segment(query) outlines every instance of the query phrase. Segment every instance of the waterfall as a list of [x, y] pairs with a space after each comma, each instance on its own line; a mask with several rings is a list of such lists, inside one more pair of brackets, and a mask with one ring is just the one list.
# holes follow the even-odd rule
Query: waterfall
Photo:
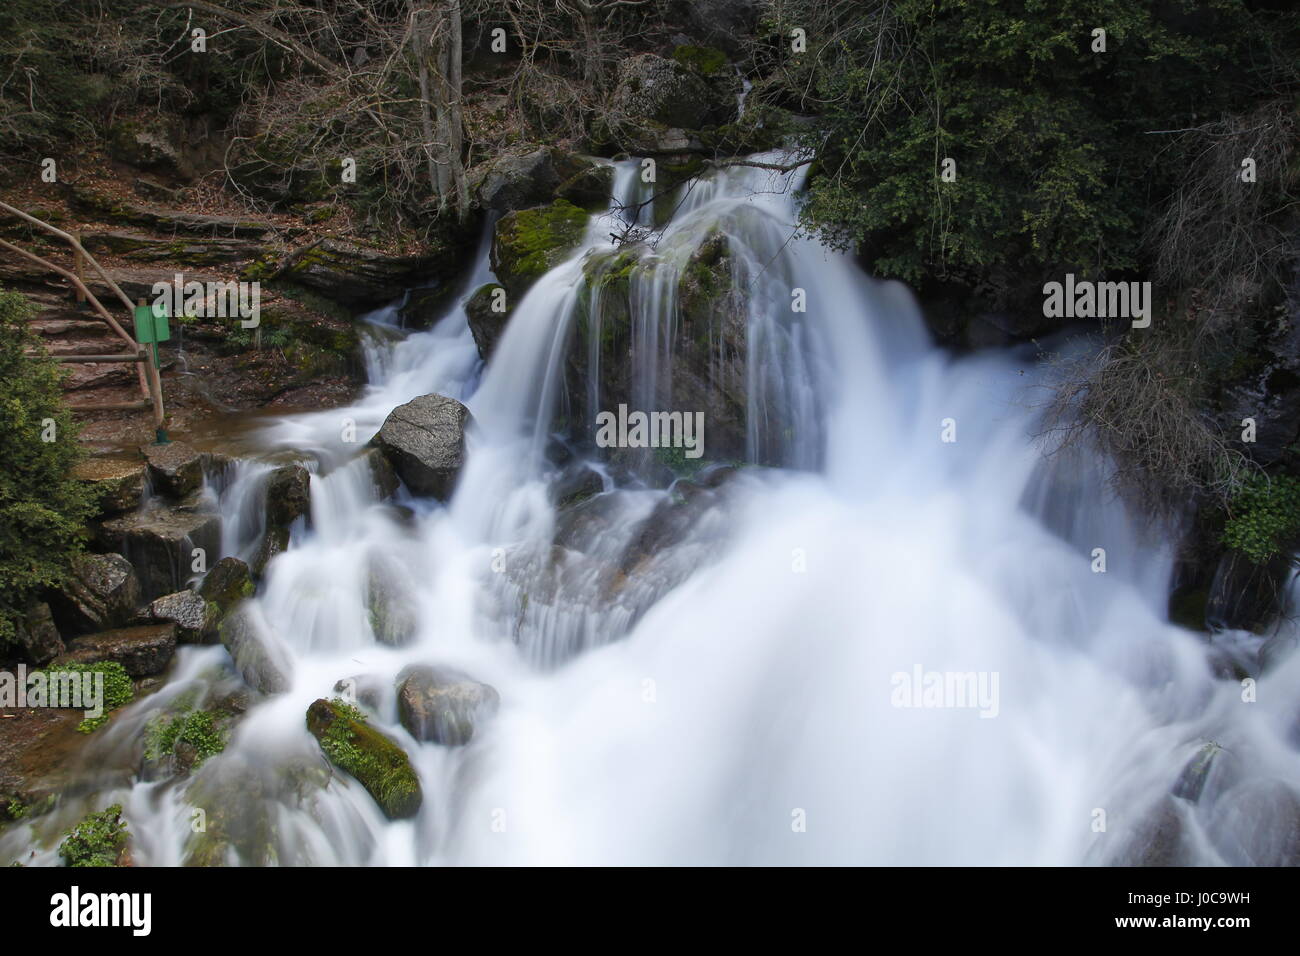
[[[368, 390], [353, 406], [278, 419], [256, 433], [266, 456], [291, 451], [311, 462], [312, 518], [270, 567], [252, 606], [292, 664], [289, 691], [253, 702], [226, 748], [190, 778], [106, 777], [101, 796], [123, 801], [141, 864], [177, 864], [193, 853], [192, 811], [238, 821], [220, 860], [248, 864], [962, 864], [1267, 863], [1277, 851], [1269, 836], [1300, 803], [1297, 712], [1281, 689], [1300, 681], [1300, 654], [1260, 680], [1256, 701], [1211, 668], [1215, 645], [1168, 622], [1163, 602], [1172, 560], [1109, 493], [1105, 463], [1045, 454], [1028, 388], [1042, 379], [1031, 356], [1008, 350], [953, 358], [931, 346], [916, 304], [902, 285], [878, 282], [795, 228], [801, 174], [748, 165], [718, 169], [680, 192], [669, 224], [653, 230], [639, 163], [616, 163], [612, 201], [568, 259], [541, 277], [518, 303], [486, 369], [478, 359], [463, 303], [492, 276], [486, 238], [458, 301], [430, 331], [399, 336], [392, 307], [369, 315]], [[726, 480], [658, 483], [582, 447], [605, 489], [575, 507], [556, 508], [554, 491], [563, 474], [546, 450], [565, 413], [567, 356], [578, 323], [592, 322], [599, 343], [602, 276], [626, 267], [632, 344], [625, 362], [632, 403], [653, 410], [680, 393], [681, 290], [706, 243], [723, 241], [747, 358], [736, 367], [704, 340], [709, 382], [742, 395], [737, 467]], [[466, 466], [449, 503], [400, 498], [406, 518], [377, 500], [358, 450], [395, 406], [430, 391], [464, 400], [473, 415]], [[326, 764], [303, 722], [308, 705], [351, 677], [387, 688], [370, 720], [409, 752], [426, 796], [416, 819], [389, 822], [357, 782]], [[463, 748], [416, 742], [398, 722], [390, 688], [405, 666], [451, 666], [497, 689], [501, 708]], [[185, 648], [162, 694], [141, 701], [103, 730], [103, 750], [122, 756], [146, 715], [183, 689], [229, 694], [232, 677], [220, 648]], [[247, 463], [220, 493], [228, 553], [247, 553], [257, 530], [246, 519], [268, 465]], [[380, 643], [366, 600], [377, 579], [408, 597], [413, 635], [403, 647]], [[584, 419], [567, 427], [589, 438], [608, 354], [587, 350]], [[970, 675], [979, 707], [926, 698], [930, 675]], [[609, 239], [632, 225], [646, 234], [619, 248]]]

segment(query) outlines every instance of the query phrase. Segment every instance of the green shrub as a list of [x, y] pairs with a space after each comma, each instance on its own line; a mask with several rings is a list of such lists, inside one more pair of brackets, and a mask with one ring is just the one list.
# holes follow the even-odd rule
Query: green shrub
[[126, 823], [121, 819], [122, 805], [114, 805], [98, 813], [90, 814], [68, 832], [58, 851], [65, 865], [72, 867], [106, 867], [119, 865], [129, 837]]
[[215, 725], [215, 716], [211, 711], [195, 710], [187, 713], [169, 717], [161, 716], [151, 721], [147, 729], [145, 755], [149, 759], [157, 759], [172, 754], [179, 743], [186, 743], [195, 749], [196, 755], [193, 766], [197, 766], [210, 757], [222, 752], [226, 744], [225, 735]]
[[42, 590], [60, 584], [69, 573], [69, 559], [80, 550], [93, 509], [92, 495], [85, 485], [70, 476], [70, 470], [83, 454], [77, 443], [78, 430], [62, 398], [60, 369], [47, 357], [30, 358], [23, 353], [41, 350], [41, 345], [27, 323], [32, 309], [21, 294], [0, 291], [0, 463], [0, 619], [0, 652], [13, 640], [16, 626], [29, 602]]
[[[1140, 264], [1143, 227], [1154, 204], [1167, 194], [1201, 143], [1183, 143], [1168, 134], [1247, 105], [1253, 92], [1270, 87], [1269, 71], [1294, 61], [1294, 14], [1261, 10], [1236, 0], [1150, 4], [1142, 0], [1080, 0], [1068, 4], [1033, 0], [971, 0], [960, 5], [908, 0], [885, 4], [827, 6], [814, 0], [791, 0], [768, 25], [773, 35], [786, 36], [794, 25], [806, 28], [810, 48], [803, 56], [782, 55], [784, 85], [823, 116], [807, 142], [819, 148], [804, 221], [840, 246], [861, 246], [874, 273], [915, 282], [925, 279], [1032, 289], [1045, 274], [1125, 272]], [[940, 180], [941, 162], [956, 159], [956, 181]], [[1093, 52], [1095, 28], [1106, 29], [1106, 52]]]
[[1257, 563], [1263, 563], [1293, 546], [1300, 535], [1300, 479], [1288, 476], [1255, 475], [1251, 477], [1231, 500], [1222, 539], [1224, 544], [1243, 553]]

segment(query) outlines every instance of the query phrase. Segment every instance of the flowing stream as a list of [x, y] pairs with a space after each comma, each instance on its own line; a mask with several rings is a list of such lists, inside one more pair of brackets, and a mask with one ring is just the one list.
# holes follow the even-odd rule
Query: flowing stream
[[[632, 392], [650, 409], [671, 375], [678, 283], [692, 253], [718, 232], [728, 239], [733, 282], [745, 286], [745, 460], [650, 552], [611, 584], [619, 558], [680, 493], [595, 461], [605, 490], [583, 505], [581, 522], [554, 504], [562, 470], [547, 456], [563, 393], [563, 354], [595, 256], [604, 253], [648, 194], [635, 162], [616, 163], [613, 201], [572, 257], [543, 276], [517, 305], [488, 366], [480, 363], [462, 301], [491, 277], [485, 241], [459, 303], [429, 332], [397, 334], [394, 307], [370, 315], [367, 392], [354, 406], [277, 420], [255, 433], [262, 460], [243, 461], [212, 491], [223, 514], [226, 553], [249, 556], [260, 532], [258, 487], [276, 456], [299, 454], [311, 467], [312, 512], [271, 566], [253, 602], [292, 671], [290, 691], [253, 702], [226, 748], [189, 779], [106, 772], [94, 803], [123, 802], [138, 864], [180, 865], [192, 850], [194, 807], [225, 828], [224, 862], [306, 864], [1232, 864], [1276, 862], [1300, 809], [1296, 654], [1260, 680], [1252, 703], [1238, 680], [1214, 674], [1219, 645], [1253, 649], [1251, 635], [1198, 635], [1169, 624], [1165, 607], [1172, 555], [1140, 534], [1096, 463], [1044, 451], [1033, 403], [1041, 373], [1030, 352], [991, 351], [955, 359], [933, 347], [909, 292], [865, 276], [851, 260], [793, 232], [801, 173], [738, 166], [715, 172], [688, 192], [632, 277]], [[360, 450], [395, 406], [430, 391], [465, 401], [473, 414], [466, 465], [450, 501], [378, 502]], [[303, 722], [307, 706], [350, 676], [384, 689], [371, 722], [405, 746], [421, 779], [425, 803], [416, 819], [390, 823], [356, 781], [328, 767]], [[416, 742], [396, 720], [392, 680], [412, 662], [451, 666], [497, 689], [501, 707], [463, 748]], [[147, 715], [182, 692], [212, 696], [234, 685], [223, 648], [183, 648], [163, 690], [113, 719], [97, 749], [129, 755]], [[376, 642], [366, 604], [376, 573], [412, 601], [416, 637], [402, 648]], [[973, 706], [921, 695], [925, 674], [968, 675], [987, 693]], [[806, 312], [791, 308], [796, 288], [806, 295]]]

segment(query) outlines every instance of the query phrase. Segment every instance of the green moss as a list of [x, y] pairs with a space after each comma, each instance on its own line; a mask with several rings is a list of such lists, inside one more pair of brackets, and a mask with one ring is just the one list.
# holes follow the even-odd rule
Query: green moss
[[728, 59], [725, 53], [715, 48], [702, 46], [688, 45], [682, 45], [675, 48], [672, 55], [674, 60], [682, 66], [706, 77], [711, 77], [723, 71], [728, 66]]
[[103, 712], [99, 717], [83, 719], [78, 726], [79, 733], [89, 734], [110, 721], [112, 711], [134, 700], [134, 687], [131, 679], [121, 664], [116, 662], [83, 663], [75, 662], [58, 665], [58, 670], [64, 673], [87, 674], [102, 674], [104, 678], [104, 689]]
[[125, 821], [121, 820], [122, 805], [114, 805], [98, 813], [90, 814], [68, 832], [59, 847], [58, 853], [66, 866], [73, 867], [104, 867], [119, 866], [126, 849], [129, 833]]
[[498, 226], [496, 239], [499, 262], [512, 279], [534, 281], [558, 263], [582, 240], [589, 214], [566, 200], [558, 199], [548, 206], [516, 211], [503, 218]]
[[191, 767], [196, 767], [210, 757], [220, 753], [225, 749], [226, 739], [224, 732], [216, 725], [216, 715], [207, 710], [190, 710], [189, 712], [169, 717], [160, 716], [151, 721], [146, 729], [146, 740], [145, 755], [147, 759], [156, 760], [174, 754], [177, 746], [183, 743], [193, 748], [196, 755]]
[[1226, 546], [1242, 552], [1254, 562], [1262, 564], [1292, 546], [1300, 535], [1300, 479], [1284, 475], [1273, 476], [1257, 475], [1247, 481], [1230, 502], [1222, 539]]
[[357, 779], [371, 795], [390, 819], [402, 819], [414, 816], [423, 802], [419, 780], [405, 752], [394, 742], [367, 724], [363, 713], [345, 701], [318, 699], [307, 710], [307, 726], [331, 762]]

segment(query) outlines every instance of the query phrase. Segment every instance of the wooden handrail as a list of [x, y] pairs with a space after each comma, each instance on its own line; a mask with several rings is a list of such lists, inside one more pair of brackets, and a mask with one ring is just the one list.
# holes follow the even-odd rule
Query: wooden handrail
[[[147, 349], [134, 340], [111, 315], [78, 275], [80, 261], [89, 262], [132, 315], [135, 307], [119, 286], [73, 236], [0, 200], [0, 208], [61, 238], [71, 246], [78, 266], [76, 272], [65, 269], [8, 241], [0, 239], [0, 248], [6, 249], [63, 276], [82, 294], [100, 316], [120, 338], [130, 346], [134, 356], [92, 356], [79, 358], [84, 362], [118, 361], [136, 363], [140, 386], [147, 403], [152, 403], [154, 423], [158, 442], [164, 443], [168, 441], [164, 427], [165, 416], [160, 375], [156, 360], [152, 360]], [[62, 356], [55, 360], [72, 363], [79, 361], [77, 356]]]
[[88, 252], [75, 237], [0, 200], [0, 208], [61, 238], [94, 267], [100, 276], [130, 312], [134, 309], [134, 305], [117, 284]]

